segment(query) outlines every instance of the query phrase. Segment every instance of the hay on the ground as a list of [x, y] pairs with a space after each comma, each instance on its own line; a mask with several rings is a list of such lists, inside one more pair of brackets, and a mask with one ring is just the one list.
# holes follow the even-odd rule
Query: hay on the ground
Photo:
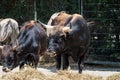
[[117, 74], [114, 74], [108, 77], [106, 80], [120, 80], [120, 73], [115, 73]]
[[73, 72], [67, 71], [58, 71], [56, 76], [54, 76], [52, 80], [102, 80], [102, 77], [98, 77], [92, 76], [88, 74], [81, 74]]
[[44, 74], [32, 68], [26, 68], [28, 69], [24, 69], [18, 72], [10, 72], [5, 75], [4, 74], [1, 78], [3, 79], [1, 80], [48, 80]]
[[24, 69], [18, 72], [10, 72], [2, 76], [0, 80], [103, 80], [102, 77], [97, 77], [86, 74], [79, 74], [74, 72], [66, 71], [58, 71], [56, 74], [52, 75], [44, 75], [43, 72], [41, 72], [36, 69], [31, 68], [27, 68], [25, 69]]

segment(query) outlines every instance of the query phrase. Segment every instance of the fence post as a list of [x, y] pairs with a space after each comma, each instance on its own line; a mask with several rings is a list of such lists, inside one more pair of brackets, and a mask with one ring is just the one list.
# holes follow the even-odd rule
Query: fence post
[[80, 12], [83, 17], [83, 0], [81, 0], [80, 4], [81, 2], [81, 12]]
[[36, 22], [37, 18], [37, 11], [36, 4], [36, 0], [34, 0], [34, 19]]
[[83, 0], [78, 0], [78, 10], [79, 14], [83, 15]]

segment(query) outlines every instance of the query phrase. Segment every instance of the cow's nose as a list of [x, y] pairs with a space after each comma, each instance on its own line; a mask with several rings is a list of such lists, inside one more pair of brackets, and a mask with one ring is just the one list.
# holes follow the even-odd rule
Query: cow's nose
[[47, 52], [52, 53], [56, 53], [54, 49], [47, 49]]
[[9, 72], [11, 70], [6, 67], [4, 67], [1, 69], [5, 72]]
[[2, 70], [5, 72], [7, 72], [7, 67], [3, 67]]
[[5, 71], [6, 71], [6, 67], [3, 67], [2, 70]]
[[51, 56], [49, 57], [53, 57], [56, 56], [56, 52], [55, 51], [51, 49], [47, 49], [47, 54]]
[[48, 47], [47, 52], [52, 52], [52, 51], [51, 47]]

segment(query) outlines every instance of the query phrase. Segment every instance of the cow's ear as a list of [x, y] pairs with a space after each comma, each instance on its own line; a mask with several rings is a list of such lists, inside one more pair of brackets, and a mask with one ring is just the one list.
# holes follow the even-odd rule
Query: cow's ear
[[63, 31], [66, 33], [71, 31], [70, 27], [63, 27]]

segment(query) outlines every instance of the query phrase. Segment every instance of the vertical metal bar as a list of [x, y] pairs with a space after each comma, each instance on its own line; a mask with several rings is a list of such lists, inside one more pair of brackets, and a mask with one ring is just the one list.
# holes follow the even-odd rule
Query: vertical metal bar
[[36, 0], [34, 0], [34, 19], [36, 22], [37, 18], [37, 9], [36, 4]]
[[81, 12], [80, 12], [83, 17], [83, 0], [81, 0]]

